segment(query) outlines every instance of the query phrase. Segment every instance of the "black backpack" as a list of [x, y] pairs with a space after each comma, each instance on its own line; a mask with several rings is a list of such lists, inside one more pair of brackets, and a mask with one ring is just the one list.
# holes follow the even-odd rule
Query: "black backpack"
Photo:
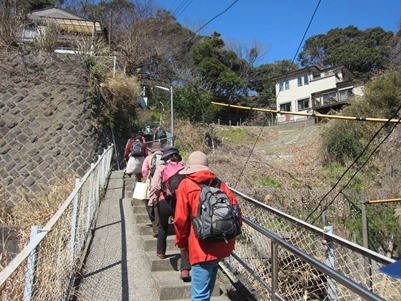
[[220, 189], [221, 181], [216, 178], [210, 186], [203, 184], [198, 184], [201, 188], [199, 200], [197, 216], [191, 217], [193, 224], [195, 236], [202, 240], [211, 241], [223, 241], [227, 242], [228, 240], [241, 234], [241, 229], [238, 214], [238, 208], [232, 205], [231, 201], [225, 192]]
[[132, 148], [130, 154], [131, 156], [136, 157], [141, 157], [145, 156], [145, 151], [141, 143], [137, 141], [135, 141], [132, 146]]
[[163, 139], [167, 137], [167, 135], [165, 131], [166, 130], [160, 129], [159, 129], [156, 134], [156, 139]]

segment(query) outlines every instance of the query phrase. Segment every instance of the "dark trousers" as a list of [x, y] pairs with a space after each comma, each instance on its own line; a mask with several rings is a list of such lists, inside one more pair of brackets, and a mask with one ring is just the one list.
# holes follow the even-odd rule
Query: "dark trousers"
[[[166, 243], [169, 224], [169, 219], [174, 213], [173, 209], [167, 201], [163, 200], [158, 203], [157, 207], [159, 218], [158, 228], [157, 245], [157, 253], [162, 254], [166, 254], [167, 241]], [[190, 269], [190, 265], [188, 261], [181, 260], [180, 270]]]

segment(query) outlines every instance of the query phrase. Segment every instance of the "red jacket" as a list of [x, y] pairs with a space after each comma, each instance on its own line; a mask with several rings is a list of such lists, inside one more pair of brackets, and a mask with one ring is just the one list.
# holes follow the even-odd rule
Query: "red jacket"
[[[133, 143], [135, 142], [135, 138], [132, 138], [127, 141], [127, 142], [124, 153], [124, 158], [127, 163], [128, 161], [132, 147], [133, 147]], [[141, 143], [141, 144], [145, 152], [145, 159], [148, 155], [148, 152], [146, 142], [145, 144], [142, 140]]]
[[[234, 248], [235, 238], [229, 240], [228, 243], [224, 242], [206, 242], [199, 239], [195, 236], [193, 226], [190, 217], [197, 215], [198, 205], [201, 188], [194, 182], [207, 184], [217, 177], [209, 170], [203, 170], [189, 175], [181, 182], [176, 192], [177, 199], [174, 218], [174, 225], [176, 236], [176, 244], [179, 248], [183, 248], [187, 247], [189, 252], [189, 257], [191, 265], [201, 262], [209, 261], [229, 257]], [[237, 200], [234, 195], [225, 183], [221, 182], [220, 189], [227, 193], [232, 203], [238, 205]], [[238, 206], [238, 212], [240, 221], [242, 225], [242, 217]]]

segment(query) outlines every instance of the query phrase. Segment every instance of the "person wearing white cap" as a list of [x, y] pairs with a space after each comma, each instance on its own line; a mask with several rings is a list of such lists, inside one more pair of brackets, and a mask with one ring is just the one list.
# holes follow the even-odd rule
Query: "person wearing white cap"
[[[174, 225], [176, 236], [176, 245], [180, 248], [182, 258], [190, 261], [191, 267], [191, 300], [210, 300], [213, 289], [215, 284], [219, 261], [223, 258], [230, 256], [235, 244], [235, 238], [230, 239], [226, 242], [213, 242], [202, 240], [196, 237], [191, 219], [191, 217], [197, 216], [199, 199], [201, 190], [200, 184], [212, 185], [220, 182], [220, 189], [226, 193], [233, 205], [237, 207], [238, 203], [234, 195], [229, 188], [224, 182], [219, 180], [209, 168], [208, 159], [205, 153], [198, 151], [194, 151], [188, 158], [186, 167], [178, 173], [187, 175], [181, 182], [176, 192], [177, 202], [174, 217]], [[238, 209], [239, 222], [242, 223], [242, 218], [240, 210]]]

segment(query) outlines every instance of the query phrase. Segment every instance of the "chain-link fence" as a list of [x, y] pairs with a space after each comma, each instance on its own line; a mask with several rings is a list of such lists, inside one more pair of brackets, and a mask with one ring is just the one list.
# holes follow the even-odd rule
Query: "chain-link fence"
[[44, 227], [36, 226], [32, 227], [30, 242], [0, 274], [0, 300], [4, 301], [9, 300], [67, 300], [70, 293], [75, 276], [82, 264], [83, 254], [91, 232], [91, 228], [101, 199], [104, 193], [110, 171], [113, 152], [113, 146], [109, 146], [98, 159], [96, 163], [92, 164], [90, 169], [82, 179], [76, 181], [76, 187], [56, 213]]
[[245, 221], [242, 233], [237, 240], [235, 255], [239, 260], [230, 259], [224, 262], [231, 271], [248, 290], [259, 300], [274, 300], [273, 296], [278, 300], [401, 300], [401, 280], [390, 277], [380, 272], [379, 268], [395, 261], [377, 253], [346, 240], [331, 233], [332, 228], [328, 227], [323, 230], [292, 217], [253, 199], [233, 189], [239, 199]]

